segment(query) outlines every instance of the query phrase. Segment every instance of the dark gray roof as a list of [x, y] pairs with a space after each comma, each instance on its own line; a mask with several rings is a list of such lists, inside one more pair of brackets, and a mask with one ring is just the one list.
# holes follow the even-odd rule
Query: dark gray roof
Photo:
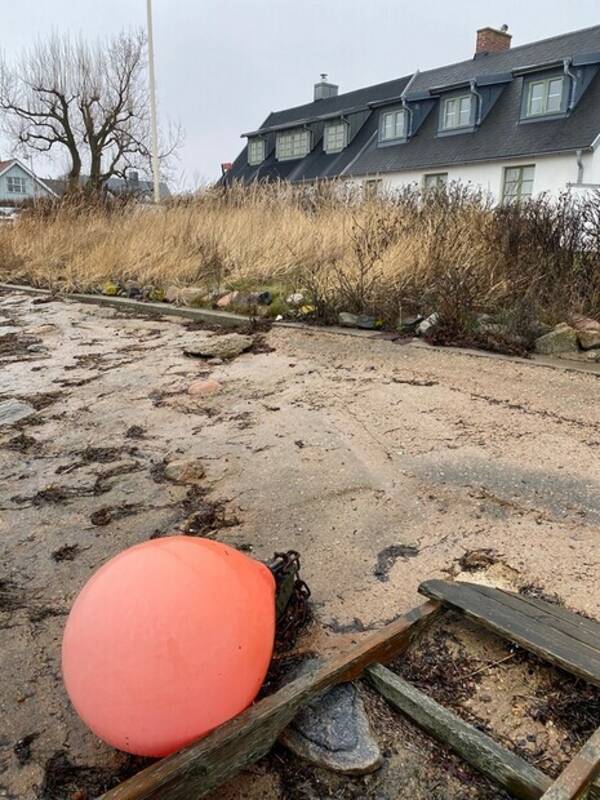
[[[133, 181], [115, 177], [110, 177], [106, 184], [106, 188], [113, 194], [130, 194], [145, 198], [153, 197], [153, 185], [152, 181], [142, 180]], [[65, 193], [67, 186], [67, 180], [62, 178], [60, 179], [44, 179], [44, 183], [52, 189], [57, 195], [61, 196]], [[171, 196], [169, 188], [167, 183], [160, 181], [160, 193], [161, 199], [166, 199]], [[79, 181], [83, 187], [88, 181], [90, 176], [85, 175], [81, 175]]]
[[[407, 143], [383, 147], [377, 146], [377, 122], [381, 104], [396, 102], [410, 80], [409, 76], [270, 114], [260, 128], [269, 141], [267, 159], [258, 167], [248, 166], [246, 148], [241, 152], [227, 176], [227, 180], [286, 179], [296, 181], [347, 175], [362, 175], [446, 166], [454, 164], [533, 156], [589, 148], [600, 132], [600, 73], [595, 76], [580, 101], [567, 118], [519, 124], [523, 79], [520, 71], [562, 63], [563, 59], [600, 52], [600, 25], [509, 49], [501, 53], [481, 55], [462, 62], [418, 73], [411, 82], [409, 93], [422, 95], [467, 84], [474, 79], [503, 74], [513, 75], [480, 127], [473, 132], [437, 137], [438, 108], [436, 104], [420, 129]], [[323, 124], [318, 118], [337, 113], [351, 116], [361, 109], [368, 109], [368, 113], [362, 113], [360, 129], [342, 153], [330, 156], [323, 153], [321, 136], [315, 136], [313, 151], [303, 159], [279, 162], [274, 158], [274, 127], [308, 123], [315, 130]]]

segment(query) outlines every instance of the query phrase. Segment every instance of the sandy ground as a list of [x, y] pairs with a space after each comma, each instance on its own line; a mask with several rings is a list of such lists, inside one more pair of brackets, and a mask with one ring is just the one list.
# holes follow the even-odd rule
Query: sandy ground
[[[77, 719], [62, 688], [59, 666], [61, 634], [70, 605], [89, 575], [105, 560], [129, 545], [172, 532], [207, 499], [165, 478], [162, 464], [179, 458], [199, 459], [207, 472], [201, 486], [216, 505], [216, 537], [265, 559], [278, 550], [297, 549], [303, 556], [303, 574], [312, 589], [316, 620], [305, 645], [322, 650], [349, 636], [378, 626], [420, 602], [416, 587], [422, 579], [461, 574], [460, 560], [467, 551], [490, 548], [496, 555], [471, 577], [517, 591], [526, 586], [556, 596], [569, 607], [600, 618], [598, 527], [600, 519], [600, 413], [597, 375], [404, 345], [379, 338], [340, 336], [325, 332], [278, 329], [265, 336], [271, 352], [247, 353], [226, 364], [211, 366], [183, 355], [183, 347], [206, 334], [181, 320], [144, 318], [71, 302], [40, 302], [24, 294], [0, 294], [0, 400], [16, 397], [34, 404], [37, 413], [13, 425], [0, 427], [0, 529], [3, 554], [0, 587], [1, 687], [0, 798], [84, 798], [116, 773], [124, 775], [140, 765], [100, 744]], [[370, 779], [339, 780], [291, 766], [279, 751], [216, 795], [220, 798], [434, 798], [493, 797], [447, 756], [426, 755], [434, 746], [365, 689], [374, 727], [385, 747], [386, 767]], [[465, 712], [491, 720], [499, 738], [540, 749], [537, 737], [548, 733], [546, 747], [559, 754], [563, 735], [507, 723], [523, 696], [531, 695], [531, 668], [510, 660], [487, 671], [464, 703]], [[476, 637], [465, 626], [452, 638], [484, 666], [511, 654], [492, 637]], [[186, 390], [193, 379], [209, 375], [223, 384], [222, 392], [207, 398], [191, 398]], [[505, 694], [486, 698], [504, 682]]]

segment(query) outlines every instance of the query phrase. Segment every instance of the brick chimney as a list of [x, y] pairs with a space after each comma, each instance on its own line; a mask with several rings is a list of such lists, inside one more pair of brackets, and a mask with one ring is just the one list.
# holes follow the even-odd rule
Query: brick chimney
[[508, 25], [503, 25], [500, 30], [489, 27], [485, 27], [478, 30], [477, 33], [475, 57], [487, 54], [499, 53], [509, 49], [511, 45], [512, 35], [508, 33]]

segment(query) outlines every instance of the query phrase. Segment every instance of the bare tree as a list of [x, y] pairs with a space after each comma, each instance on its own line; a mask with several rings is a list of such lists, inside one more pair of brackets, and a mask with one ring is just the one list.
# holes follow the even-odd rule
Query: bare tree
[[[67, 154], [69, 162], [67, 177], [70, 189], [78, 187], [83, 168], [89, 171], [89, 189], [100, 190], [112, 176], [124, 177], [129, 168], [148, 169], [150, 154], [150, 117], [145, 68], [146, 64], [146, 41], [143, 32], [122, 33], [108, 41], [91, 45], [81, 40], [73, 41], [67, 36], [54, 35], [47, 42], [39, 41], [14, 64], [0, 60], [0, 110], [4, 111], [3, 128], [19, 149], [47, 153], [59, 150]], [[163, 160], [173, 152], [179, 141], [177, 132], [162, 155]]]

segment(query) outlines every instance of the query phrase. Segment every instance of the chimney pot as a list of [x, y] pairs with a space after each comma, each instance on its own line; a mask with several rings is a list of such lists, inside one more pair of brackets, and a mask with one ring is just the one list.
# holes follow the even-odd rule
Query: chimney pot
[[508, 50], [511, 45], [512, 35], [508, 33], [508, 26], [503, 24], [500, 30], [490, 27], [485, 27], [478, 30], [477, 33], [475, 57], [487, 54], [499, 53]]

